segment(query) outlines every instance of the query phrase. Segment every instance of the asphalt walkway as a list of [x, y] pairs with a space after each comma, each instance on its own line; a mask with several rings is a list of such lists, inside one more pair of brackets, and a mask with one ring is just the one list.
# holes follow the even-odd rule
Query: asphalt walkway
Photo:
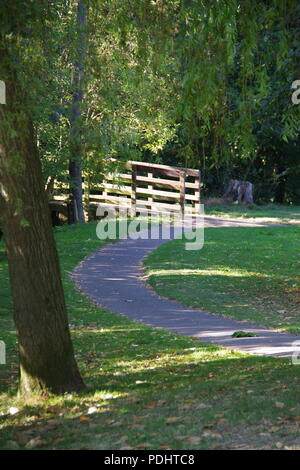
[[[284, 357], [290, 357], [295, 350], [294, 341], [300, 341], [300, 336], [281, 333], [246, 322], [236, 321], [200, 310], [184, 306], [175, 301], [159, 297], [147, 286], [143, 279], [142, 259], [167, 240], [161, 238], [155, 239], [124, 239], [117, 242], [108, 244], [83, 260], [75, 269], [72, 276], [81, 291], [106, 310], [120, 314], [154, 327], [160, 327], [179, 334], [196, 337], [202, 342], [215, 344], [233, 349], [244, 351], [251, 354]], [[221, 219], [205, 216], [205, 227], [252, 227], [270, 225], [267, 224], [227, 219]], [[231, 338], [232, 334], [239, 330], [257, 333], [257, 337]], [[178, 233], [178, 228], [174, 227], [171, 235], [173, 239]], [[160, 229], [157, 228], [157, 237]]]

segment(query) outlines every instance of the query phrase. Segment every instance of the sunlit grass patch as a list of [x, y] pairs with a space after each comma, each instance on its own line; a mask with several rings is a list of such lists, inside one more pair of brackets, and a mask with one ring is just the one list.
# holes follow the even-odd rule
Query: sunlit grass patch
[[[202, 344], [194, 339], [173, 334], [158, 328], [154, 329], [121, 316], [103, 311], [90, 302], [76, 290], [68, 274], [83, 257], [101, 245], [95, 236], [95, 223], [86, 226], [67, 227], [56, 233], [62, 268], [72, 337], [77, 360], [88, 389], [82, 393], [57, 396], [25, 404], [15, 396], [17, 377], [16, 337], [12, 320], [9, 295], [4, 302], [5, 314], [1, 316], [0, 335], [8, 344], [8, 363], [6, 367], [0, 366], [0, 448], [37, 449], [170, 449], [276, 448], [278, 441], [282, 447], [291, 446], [300, 448], [299, 436], [300, 394], [298, 385], [300, 370], [288, 361], [271, 358], [253, 357], [215, 346]], [[2, 277], [0, 283], [8, 292], [7, 264], [3, 257], [0, 262]], [[19, 408], [16, 414], [9, 414], [9, 407]]]
[[245, 206], [234, 203], [225, 205], [205, 205], [205, 212], [207, 215], [216, 216], [224, 218], [240, 218], [249, 220], [253, 219], [254, 221], [277, 223], [287, 223], [300, 224], [300, 206], [271, 204], [259, 205], [254, 204]]
[[186, 251], [183, 240], [175, 240], [163, 245], [150, 255], [145, 262], [149, 282], [159, 294], [179, 301], [189, 306], [201, 308], [219, 314], [243, 320], [249, 320], [259, 324], [293, 332], [300, 333], [300, 260], [299, 256], [300, 246], [300, 228], [292, 226], [291, 227], [239, 228], [211, 228], [205, 230], [205, 244], [203, 249], [198, 251]]

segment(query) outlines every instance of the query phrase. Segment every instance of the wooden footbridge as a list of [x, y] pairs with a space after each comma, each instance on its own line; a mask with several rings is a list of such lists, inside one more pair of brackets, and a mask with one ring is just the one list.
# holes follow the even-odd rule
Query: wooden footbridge
[[[135, 161], [128, 161], [125, 165], [123, 173], [113, 173], [106, 175], [105, 179], [100, 183], [92, 184], [85, 179], [83, 183], [84, 197], [84, 205], [86, 212], [86, 218], [90, 219], [92, 214], [100, 204], [108, 207], [134, 208], [137, 210], [146, 210], [151, 213], [172, 212], [184, 214], [187, 212], [192, 213], [199, 213], [200, 209], [200, 197], [201, 175], [199, 170], [187, 168], [164, 165]], [[66, 211], [68, 195], [57, 194], [51, 203], [54, 208], [59, 211], [59, 206], [62, 206], [62, 213], [66, 214]]]

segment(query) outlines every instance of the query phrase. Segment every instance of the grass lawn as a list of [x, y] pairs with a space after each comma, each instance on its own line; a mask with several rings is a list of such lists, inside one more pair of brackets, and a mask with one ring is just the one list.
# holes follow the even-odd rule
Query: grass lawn
[[[78, 363], [88, 388], [85, 393], [60, 396], [25, 404], [15, 397], [17, 368], [16, 337], [12, 320], [8, 285], [6, 256], [0, 245], [0, 288], [1, 292], [0, 337], [7, 345], [7, 366], [0, 365], [0, 448], [87, 449], [178, 449], [278, 448], [300, 449], [300, 367], [291, 365], [290, 361], [271, 358], [251, 357], [200, 343], [195, 340], [173, 334], [161, 329], [154, 329], [100, 309], [75, 290], [67, 274], [83, 257], [100, 245], [95, 236], [95, 224], [66, 228], [56, 232], [64, 280], [71, 330]], [[184, 263], [180, 243], [167, 244], [166, 250], [179, 249], [178, 263]], [[217, 236], [224, 235], [224, 230], [219, 229], [212, 233], [211, 244], [217, 243]], [[18, 407], [19, 413], [12, 415], [8, 414], [9, 407]], [[275, 237], [266, 234], [260, 236], [272, 241]]]
[[236, 203], [225, 205], [208, 205], [210, 204], [205, 205], [205, 213], [208, 215], [216, 216], [224, 218], [236, 218], [255, 219], [261, 221], [265, 221], [285, 223], [300, 223], [300, 206], [270, 204], [262, 205], [256, 205], [244, 206]]
[[184, 247], [185, 240], [174, 240], [163, 245], [150, 255], [145, 262], [149, 282], [158, 294], [177, 300], [189, 306], [196, 307], [239, 320], [248, 320], [261, 325], [300, 334], [300, 227], [296, 226], [289, 227], [221, 228], [206, 228], [204, 249], [197, 251], [186, 251]]

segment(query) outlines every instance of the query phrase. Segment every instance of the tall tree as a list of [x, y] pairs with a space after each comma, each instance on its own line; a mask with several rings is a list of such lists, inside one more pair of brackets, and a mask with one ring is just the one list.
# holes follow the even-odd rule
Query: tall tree
[[70, 211], [69, 222], [74, 223], [84, 223], [82, 176], [83, 147], [82, 140], [82, 124], [81, 107], [83, 99], [83, 89], [84, 67], [87, 43], [87, 13], [86, 0], [78, 0], [77, 9], [77, 19], [76, 23], [77, 27], [76, 55], [76, 59], [73, 68], [73, 78], [72, 82], [73, 96], [70, 112], [70, 159], [69, 166], [70, 188]]
[[50, 9], [42, 1], [20, 5], [8, 3], [2, 7], [0, 42], [0, 76], [5, 81], [7, 93], [5, 105], [0, 105], [0, 211], [8, 257], [14, 316], [18, 338], [20, 363], [20, 392], [24, 394], [74, 391], [82, 389], [84, 385], [76, 364], [71, 340], [56, 248], [51, 226], [47, 199], [43, 184], [40, 162], [28, 98], [25, 85], [22, 80], [24, 73], [19, 49], [24, 31], [33, 31], [42, 35], [44, 20], [50, 13]]

